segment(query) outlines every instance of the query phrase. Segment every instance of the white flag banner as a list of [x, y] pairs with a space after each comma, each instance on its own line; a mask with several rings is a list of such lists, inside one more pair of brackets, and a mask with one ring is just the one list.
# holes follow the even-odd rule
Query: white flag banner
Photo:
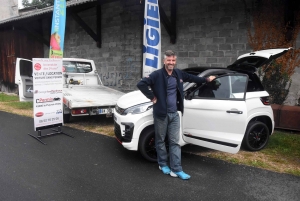
[[147, 76], [152, 72], [156, 70], [161, 68], [161, 37], [160, 20], [159, 9], [158, 0], [145, 0], [144, 21], [143, 44], [143, 77]]

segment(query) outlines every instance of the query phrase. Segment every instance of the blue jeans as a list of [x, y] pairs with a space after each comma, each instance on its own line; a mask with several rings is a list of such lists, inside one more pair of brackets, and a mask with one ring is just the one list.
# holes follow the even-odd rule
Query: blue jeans
[[173, 113], [167, 113], [167, 115], [165, 118], [159, 117], [155, 117], [154, 115], [155, 137], [156, 148], [157, 154], [157, 158], [159, 166], [163, 167], [168, 165], [168, 155], [165, 144], [165, 137], [168, 136], [169, 148], [170, 168], [173, 172], [177, 172], [182, 171], [181, 160], [181, 147], [178, 142], [179, 142], [179, 131], [180, 127], [179, 116], [177, 112]]

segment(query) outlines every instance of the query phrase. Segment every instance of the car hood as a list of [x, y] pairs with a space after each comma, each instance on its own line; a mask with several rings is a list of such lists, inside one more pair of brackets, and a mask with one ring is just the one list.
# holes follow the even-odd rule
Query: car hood
[[238, 70], [249, 71], [253, 73], [257, 71], [258, 68], [262, 67], [262, 66], [271, 62], [279, 57], [283, 55], [288, 51], [292, 49], [290, 46], [290, 48], [286, 48], [270, 49], [263, 50], [252, 52], [239, 56], [235, 62], [231, 65], [226, 68], [233, 70]]
[[120, 108], [126, 109], [135, 105], [141, 104], [146, 102], [150, 102], [150, 101], [141, 91], [137, 90], [137, 91], [130, 92], [122, 96], [118, 99], [117, 104]]

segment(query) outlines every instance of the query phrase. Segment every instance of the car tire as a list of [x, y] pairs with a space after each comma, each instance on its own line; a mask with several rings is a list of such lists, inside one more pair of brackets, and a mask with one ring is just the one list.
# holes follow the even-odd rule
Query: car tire
[[69, 123], [71, 119], [71, 114], [63, 114], [63, 122], [65, 123]]
[[139, 151], [142, 156], [147, 160], [151, 162], [157, 162], [157, 156], [155, 144], [155, 133], [153, 128], [151, 129], [149, 129], [142, 133], [141, 137], [140, 135], [139, 146]]
[[259, 121], [255, 121], [250, 123], [249, 124], [246, 131], [243, 142], [244, 148], [245, 148], [250, 151], [258, 151], [264, 148], [267, 144], [269, 140], [269, 130], [265, 123]]

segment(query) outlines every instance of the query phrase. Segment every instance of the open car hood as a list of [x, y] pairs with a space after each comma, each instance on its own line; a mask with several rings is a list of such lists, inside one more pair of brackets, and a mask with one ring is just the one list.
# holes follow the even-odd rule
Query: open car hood
[[228, 69], [237, 70], [247, 71], [252, 73], [256, 72], [258, 68], [262, 67], [262, 66], [271, 62], [284, 54], [292, 48], [290, 47], [291, 48], [287, 48], [269, 49], [252, 52], [239, 56], [235, 62], [231, 65], [227, 67]]

